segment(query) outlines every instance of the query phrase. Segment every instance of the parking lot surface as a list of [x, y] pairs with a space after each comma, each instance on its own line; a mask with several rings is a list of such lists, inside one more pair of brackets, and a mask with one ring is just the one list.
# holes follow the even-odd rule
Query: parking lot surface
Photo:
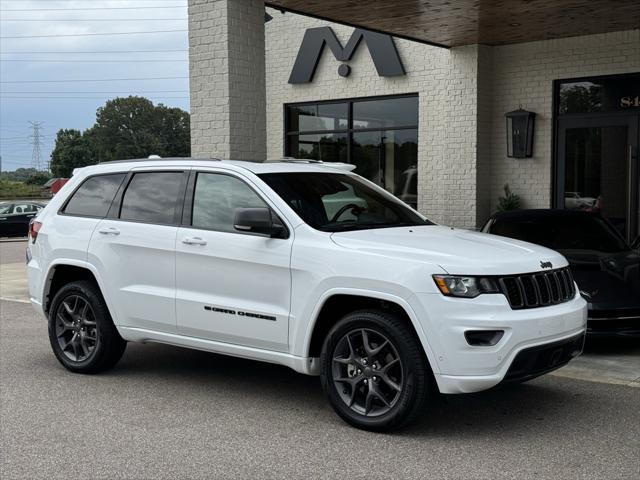
[[[578, 478], [637, 479], [640, 474], [640, 389], [631, 382], [608, 382], [605, 374], [593, 382], [551, 374], [525, 384], [465, 396], [435, 396], [419, 423], [397, 434], [374, 434], [353, 429], [342, 422], [323, 399], [317, 378], [303, 376], [283, 367], [166, 346], [130, 344], [118, 367], [104, 374], [92, 376], [71, 374], [62, 368], [49, 350], [45, 321], [26, 303], [0, 300], [0, 478], [321, 478]], [[632, 365], [639, 358], [636, 343], [597, 344], [586, 356], [608, 356], [611, 350], [623, 351]], [[3, 262], [24, 254], [24, 244], [6, 249], [2, 242], [0, 256]], [[0, 265], [2, 275], [8, 276], [5, 266], [18, 263], [14, 261]]]

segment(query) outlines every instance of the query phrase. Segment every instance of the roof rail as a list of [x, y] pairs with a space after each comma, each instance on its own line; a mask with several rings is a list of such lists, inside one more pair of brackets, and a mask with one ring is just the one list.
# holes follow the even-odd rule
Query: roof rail
[[138, 158], [132, 159], [114, 160], [102, 162], [100, 163], [105, 164], [122, 163], [137, 162], [144, 162], [161, 160], [164, 161], [222, 161], [218, 158], [204, 158], [182, 157], [159, 157], [155, 158], [148, 157], [150, 158]]
[[325, 166], [334, 168], [346, 171], [353, 171], [356, 167], [356, 165], [348, 163], [340, 162], [323, 162], [322, 160], [308, 159], [301, 159], [290, 157], [283, 157], [283, 158], [272, 160], [267, 160], [268, 163], [282, 162], [287, 163], [296, 163], [313, 164]]

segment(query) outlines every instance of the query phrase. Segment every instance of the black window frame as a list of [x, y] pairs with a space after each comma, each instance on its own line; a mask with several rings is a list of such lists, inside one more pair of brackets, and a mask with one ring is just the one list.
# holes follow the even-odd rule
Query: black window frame
[[[58, 210], [57, 215], [84, 218], [102, 219], [107, 218], [122, 188], [123, 183], [127, 180], [128, 172], [126, 171], [118, 171], [114, 172], [97, 173], [86, 177], [68, 196]], [[111, 200], [109, 207], [107, 208], [107, 212], [104, 216], [86, 215], [67, 213], [66, 209], [71, 200], [76, 194], [85, 184], [85, 183], [94, 178], [99, 177], [109, 176], [112, 175], [122, 175], [123, 177], [118, 187], [115, 192], [114, 196]]]
[[[415, 98], [418, 103], [418, 114], [420, 100], [418, 92], [400, 94], [376, 96], [354, 97], [339, 99], [324, 100], [297, 102], [287, 103], [283, 104], [284, 129], [283, 144], [283, 157], [291, 157], [289, 138], [295, 135], [334, 134], [346, 134], [347, 140], [347, 155], [346, 162], [353, 165], [352, 158], [353, 143], [352, 138], [354, 133], [396, 130], [415, 130], [419, 132], [419, 123], [408, 125], [383, 127], [357, 128], [353, 128], [353, 107], [354, 103], [405, 98]], [[290, 130], [291, 119], [290, 118], [290, 109], [294, 107], [310, 105], [342, 104], [347, 103], [347, 128], [326, 130]]]
[[288, 239], [290, 236], [290, 229], [286, 221], [283, 220], [283, 216], [278, 213], [269, 202], [267, 197], [251, 185], [243, 178], [230, 172], [221, 171], [203, 170], [190, 170], [184, 194], [183, 208], [181, 214], [180, 227], [197, 230], [220, 233], [264, 237], [266, 236], [262, 234], [236, 230], [232, 231], [193, 226], [193, 210], [196, 186], [197, 178], [199, 174], [206, 174], [223, 175], [231, 177], [241, 182], [249, 188], [256, 196], [262, 200], [265, 205], [278, 219], [285, 229], [285, 231], [282, 236], [277, 237], [277, 239]]
[[[182, 168], [168, 168], [166, 169], [150, 169], [132, 170], [128, 172], [126, 177], [120, 186], [112, 203], [106, 218], [123, 222], [152, 225], [169, 226], [180, 226], [180, 222], [182, 217], [184, 206], [184, 196], [186, 189], [187, 180], [189, 175], [189, 170]], [[124, 196], [133, 178], [137, 174], [142, 174], [144, 173], [181, 173], [182, 175], [180, 182], [173, 219], [171, 223], [148, 222], [137, 220], [124, 219], [120, 218]]]

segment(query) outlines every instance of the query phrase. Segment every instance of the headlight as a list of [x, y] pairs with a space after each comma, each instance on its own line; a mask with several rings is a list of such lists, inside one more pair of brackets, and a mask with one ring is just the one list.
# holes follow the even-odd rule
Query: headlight
[[501, 293], [497, 283], [494, 279], [487, 277], [461, 276], [439, 275], [433, 275], [435, 282], [442, 294], [449, 296], [468, 298], [474, 298], [483, 293]]

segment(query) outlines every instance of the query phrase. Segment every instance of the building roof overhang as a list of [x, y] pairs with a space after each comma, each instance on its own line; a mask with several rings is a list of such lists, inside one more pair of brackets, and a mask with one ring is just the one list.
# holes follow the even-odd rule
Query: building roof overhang
[[267, 6], [347, 25], [390, 34], [399, 37], [444, 47], [451, 47], [474, 44], [503, 45], [636, 29], [640, 28], [640, 1], [636, 0], [387, 0], [365, 1], [341, 0], [265, 0]]

